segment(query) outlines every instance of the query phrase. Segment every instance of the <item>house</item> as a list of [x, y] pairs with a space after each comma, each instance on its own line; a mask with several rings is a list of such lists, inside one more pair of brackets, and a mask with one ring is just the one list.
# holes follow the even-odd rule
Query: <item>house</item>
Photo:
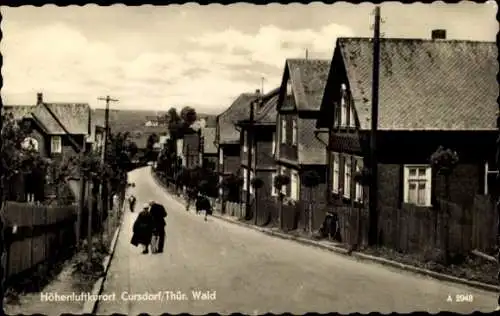
[[183, 166], [189, 169], [193, 169], [197, 167], [202, 165], [202, 159], [201, 136], [201, 130], [199, 129], [196, 131], [189, 128], [184, 134], [182, 140], [182, 153], [181, 157]]
[[147, 116], [145, 121], [144, 126], [149, 127], [154, 127], [167, 126], [167, 122], [165, 117], [163, 116]]
[[[249, 117], [250, 103], [258, 97], [258, 94], [254, 93], [243, 93], [233, 102], [231, 106], [222, 113], [216, 117], [216, 129], [215, 142], [217, 149], [218, 160], [217, 171], [219, 178], [219, 183], [222, 183], [224, 177], [231, 175], [241, 176], [240, 171], [241, 164], [240, 157], [240, 134], [235, 125], [240, 120]], [[238, 200], [239, 198], [240, 192], [233, 191], [228, 193], [232, 200]], [[219, 193], [222, 194], [222, 188]]]
[[[246, 201], [247, 184], [249, 184], [249, 192], [253, 198], [255, 194], [254, 189], [249, 182], [255, 177], [263, 180], [263, 187], [259, 189], [258, 200], [270, 200], [272, 196], [277, 196], [273, 184], [273, 176], [276, 171], [276, 166], [274, 158], [276, 143], [275, 139], [277, 107], [277, 103], [280, 89], [276, 88], [268, 93], [259, 97], [256, 101], [254, 107], [254, 118], [252, 126], [248, 117], [235, 123], [240, 132], [240, 142], [242, 145], [240, 151], [240, 157], [243, 180], [243, 195], [242, 200]], [[251, 166], [249, 166], [248, 159], [251, 150]]]
[[87, 138], [87, 146], [86, 151], [93, 151], [100, 154], [104, 145], [105, 130], [105, 126], [104, 119], [96, 115], [92, 115], [91, 111], [91, 122], [90, 133]]
[[[38, 93], [36, 105], [24, 106], [4, 106], [5, 113], [10, 113], [16, 121], [22, 122], [27, 129], [28, 135], [23, 143], [35, 150], [38, 151], [41, 157], [48, 158], [55, 162], [53, 165], [54, 170], [48, 170], [46, 182], [51, 183], [52, 179], [56, 172], [56, 168], [84, 150], [88, 149], [87, 141], [91, 131], [91, 111], [89, 105], [84, 103], [77, 104], [73, 103], [50, 103], [44, 102], [42, 93]], [[78, 177], [79, 175], [78, 170], [73, 170], [74, 174], [69, 176]], [[23, 181], [27, 184], [28, 178]]]
[[[407, 204], [423, 207], [434, 206], [438, 198], [462, 205], [471, 205], [476, 195], [490, 194], [494, 171], [495, 141], [498, 133], [496, 122], [498, 108], [497, 49], [495, 43], [454, 40], [434, 37], [430, 40], [416, 39], [381, 39], [380, 76], [377, 145], [377, 198], [379, 207], [400, 209]], [[328, 128], [328, 198], [334, 204], [369, 203], [367, 188], [354, 181], [354, 175], [369, 164], [371, 119], [372, 63], [373, 45], [370, 38], [338, 38], [332, 59], [331, 67], [321, 106], [321, 114], [317, 122], [317, 128]], [[458, 152], [459, 162], [450, 177], [450, 196], [446, 197], [443, 177], [430, 164], [430, 156], [440, 145]], [[433, 36], [445, 33], [433, 32]]]
[[48, 103], [44, 102], [42, 93], [37, 93], [37, 104], [33, 106], [4, 106], [5, 113], [12, 113], [15, 119], [25, 122], [29, 128], [29, 141], [35, 149], [39, 151], [41, 156], [58, 160], [66, 160], [78, 153], [82, 150], [86, 148], [87, 139], [91, 132], [91, 123], [90, 106], [85, 103]]
[[203, 150], [202, 155], [202, 165], [203, 167], [211, 170], [216, 171], [218, 158], [217, 155], [217, 148], [215, 145], [216, 127], [206, 127], [201, 130], [202, 140], [202, 146]]
[[[290, 177], [290, 184], [283, 188], [283, 192], [289, 200], [296, 202], [314, 201], [317, 205], [324, 201], [324, 193], [326, 189], [326, 156], [325, 145], [315, 133], [315, 126], [319, 111], [324, 89], [330, 66], [330, 62], [325, 60], [299, 59], [287, 59], [285, 65], [277, 106], [277, 120], [276, 124], [277, 142], [276, 155], [277, 173], [286, 175]], [[316, 172], [319, 178], [319, 184], [310, 191], [302, 179], [309, 172]], [[315, 222], [322, 220], [321, 216], [313, 216], [315, 223], [315, 227], [321, 224]], [[320, 206], [314, 208], [319, 210]]]

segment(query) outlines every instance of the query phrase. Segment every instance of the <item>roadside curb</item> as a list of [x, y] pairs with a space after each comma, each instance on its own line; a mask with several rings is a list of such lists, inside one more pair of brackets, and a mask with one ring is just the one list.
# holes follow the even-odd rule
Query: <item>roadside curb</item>
[[419, 274], [444, 281], [461, 284], [487, 291], [496, 292], [500, 291], [500, 286], [497, 286], [476, 281], [468, 280], [421, 268], [405, 264], [387, 259], [366, 254], [358, 252], [352, 252], [349, 256], [349, 251], [343, 248], [331, 245], [326, 245], [316, 241], [300, 237], [293, 236], [278, 232], [274, 232], [264, 228], [256, 227], [252, 225], [244, 223], [240, 221], [231, 219], [219, 214], [213, 214], [213, 216], [224, 221], [256, 230], [265, 234], [283, 239], [295, 241], [299, 243], [319, 248], [344, 255], [361, 260], [369, 261], [384, 265]]
[[[313, 240], [280, 232], [277, 232], [264, 228], [245, 223], [236, 219], [229, 218], [223, 215], [217, 214], [214, 212], [211, 216], [230, 223], [235, 224], [258, 231], [267, 235], [277, 237], [282, 239], [295, 241], [299, 243], [344, 255], [360, 260], [368, 261], [422, 275], [443, 281], [461, 284], [487, 291], [499, 293], [500, 289], [500, 286], [485, 283], [477, 281], [473, 281], [441, 273], [426, 269], [404, 264], [399, 262], [354, 251], [350, 253], [347, 249], [333, 245], [329, 245]], [[157, 178], [152, 169], [151, 168], [151, 173], [154, 180], [167, 194], [172, 195]]]
[[[120, 224], [116, 229], [111, 243], [110, 249], [110, 253], [103, 259], [104, 276], [100, 277], [96, 282], [93, 287], [91, 292], [92, 296], [97, 296], [102, 293], [103, 288], [111, 262], [113, 256], [115, 251], [118, 238], [119, 234], [121, 230], [121, 221]], [[82, 310], [82, 314], [94, 314], [97, 308], [99, 302], [96, 298], [96, 300], [87, 300], [84, 304], [84, 306]]]

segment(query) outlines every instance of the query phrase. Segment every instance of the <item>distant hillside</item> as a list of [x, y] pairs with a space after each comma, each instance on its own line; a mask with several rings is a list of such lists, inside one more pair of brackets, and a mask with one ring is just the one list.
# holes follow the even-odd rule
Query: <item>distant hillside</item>
[[[149, 136], [154, 133], [158, 135], [167, 134], [167, 127], [147, 127], [144, 125], [148, 118], [157, 116], [165, 115], [168, 111], [137, 110], [110, 110], [109, 118], [111, 131], [114, 133], [119, 132], [129, 132], [132, 136], [139, 147], [145, 147]], [[104, 122], [105, 109], [93, 109], [92, 120], [99, 122]], [[198, 113], [198, 118], [207, 118], [207, 126], [215, 126], [215, 115], [209, 115]]]

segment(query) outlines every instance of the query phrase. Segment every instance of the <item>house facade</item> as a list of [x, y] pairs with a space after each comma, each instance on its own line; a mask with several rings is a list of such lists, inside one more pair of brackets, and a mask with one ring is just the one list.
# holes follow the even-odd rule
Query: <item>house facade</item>
[[[251, 198], [250, 204], [254, 208], [259, 206], [254, 201], [256, 192], [249, 182], [255, 177], [263, 180], [263, 185], [259, 190], [257, 197], [261, 206], [268, 201], [277, 196], [273, 186], [273, 176], [276, 171], [276, 166], [274, 158], [276, 143], [275, 135], [276, 125], [276, 117], [277, 113], [276, 108], [280, 89], [277, 88], [255, 100], [254, 109], [254, 118], [252, 126], [248, 118], [239, 121], [236, 125], [240, 132], [240, 143], [244, 145], [240, 149], [240, 157], [243, 180], [242, 197], [242, 201], [246, 202], [247, 196], [247, 187], [249, 190]], [[249, 154], [251, 154], [251, 165], [249, 165]]]
[[216, 127], [206, 127], [201, 130], [202, 138], [202, 143], [201, 147], [203, 148], [202, 157], [202, 166], [207, 169], [211, 170], [215, 172], [217, 169], [218, 158], [217, 153], [217, 148], [215, 144]]
[[[496, 44], [485, 42], [408, 39], [383, 39], [381, 43], [379, 105], [377, 144], [377, 204], [379, 208], [402, 209], [408, 204], [424, 208], [436, 206], [438, 200], [443, 199], [466, 207], [472, 204], [476, 195], [498, 194], [497, 189], [492, 186], [496, 173], [494, 161], [495, 153], [498, 84], [496, 78], [498, 70]], [[328, 128], [328, 182], [327, 199], [334, 205], [357, 205], [367, 207], [369, 203], [369, 188], [354, 181], [355, 174], [370, 166], [371, 95], [372, 43], [367, 38], [339, 38], [333, 55], [331, 68], [321, 106], [321, 114], [317, 122], [317, 128]], [[449, 197], [446, 193], [444, 176], [431, 166], [430, 157], [439, 146], [456, 151], [460, 160], [450, 176]]]
[[[218, 162], [217, 165], [217, 171], [219, 178], [219, 183], [222, 183], [223, 179], [229, 175], [242, 176], [240, 156], [240, 134], [235, 125], [239, 121], [249, 117], [250, 103], [258, 97], [258, 94], [252, 93], [243, 93], [238, 97], [226, 111], [217, 116], [216, 121], [216, 129], [215, 142], [217, 149]], [[240, 200], [240, 191], [226, 192], [231, 200]], [[224, 194], [222, 187], [219, 192], [221, 196]]]
[[[315, 205], [320, 205], [324, 199], [324, 193], [326, 189], [326, 158], [325, 145], [315, 133], [315, 124], [318, 117], [322, 96], [329, 70], [330, 62], [325, 60], [295, 59], [290, 59], [286, 62], [277, 104], [276, 129], [277, 141], [276, 154], [277, 174], [283, 174], [290, 177], [290, 184], [283, 188], [283, 194], [294, 203], [309, 201], [314, 201]], [[309, 172], [315, 172], [319, 177], [319, 185], [310, 191], [301, 180]], [[313, 214], [315, 228], [319, 227], [324, 216], [317, 214]], [[319, 212], [319, 207], [314, 210]], [[288, 223], [293, 226], [297, 224]]]

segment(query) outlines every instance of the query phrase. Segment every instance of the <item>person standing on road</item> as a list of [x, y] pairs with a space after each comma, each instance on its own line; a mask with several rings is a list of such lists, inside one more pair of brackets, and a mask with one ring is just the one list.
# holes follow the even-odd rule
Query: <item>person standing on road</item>
[[143, 210], [139, 213], [137, 218], [133, 226], [133, 234], [131, 242], [132, 245], [137, 246], [140, 244], [144, 245], [144, 249], [142, 253], [146, 255], [149, 251], [148, 247], [151, 243], [153, 230], [153, 220], [151, 215], [149, 211], [150, 205], [145, 203]]
[[129, 207], [131, 212], [134, 212], [135, 208], [136, 201], [136, 197], [132, 194], [130, 194], [129, 198], [128, 196]]
[[191, 205], [196, 202], [198, 194], [198, 191], [196, 187], [192, 186], [187, 188], [187, 192], [186, 196], [187, 200], [186, 207], [186, 211], [189, 211]]
[[212, 209], [210, 201], [207, 196], [203, 195], [204, 194], [199, 193], [196, 202], [196, 211], [197, 215], [200, 211], [205, 211], [205, 216], [204, 220], [207, 221], [207, 216], [212, 214]]
[[161, 253], [163, 252], [165, 237], [165, 230], [167, 213], [164, 206], [154, 201], [150, 201], [149, 206], [150, 204], [150, 213], [152, 218], [153, 224], [153, 229], [155, 233], [159, 236], [158, 243], [158, 248], [157, 253]]

